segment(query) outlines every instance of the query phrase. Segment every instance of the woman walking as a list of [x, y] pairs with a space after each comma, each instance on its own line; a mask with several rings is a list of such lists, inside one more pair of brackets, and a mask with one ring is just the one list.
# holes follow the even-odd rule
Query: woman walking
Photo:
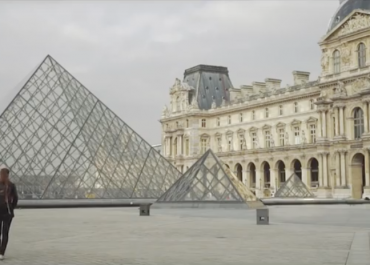
[[0, 247], [0, 260], [3, 260], [6, 249], [8, 243], [8, 239], [10, 227], [12, 220], [14, 216], [14, 210], [17, 205], [18, 201], [18, 197], [16, 187], [9, 179], [9, 170], [5, 168], [0, 170], [0, 222], [1, 226], [0, 231], [1, 242]]

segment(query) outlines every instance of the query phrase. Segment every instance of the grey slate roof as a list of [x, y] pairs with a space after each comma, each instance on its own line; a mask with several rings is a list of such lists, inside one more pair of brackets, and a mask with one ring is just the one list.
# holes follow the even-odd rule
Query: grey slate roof
[[347, 17], [352, 11], [357, 9], [370, 10], [370, 0], [347, 0], [342, 2], [342, 3], [332, 18], [329, 25], [328, 32], [329, 32], [339, 24], [343, 21], [343, 19]]
[[230, 102], [230, 94], [229, 89], [233, 87], [230, 79], [228, 73], [227, 67], [214, 66], [206, 65], [199, 65], [185, 70], [183, 82], [185, 82], [190, 86], [195, 88], [195, 95], [198, 102], [199, 109], [204, 110], [212, 109], [211, 108], [213, 101], [215, 101], [217, 107], [221, 106], [224, 97], [226, 102]]

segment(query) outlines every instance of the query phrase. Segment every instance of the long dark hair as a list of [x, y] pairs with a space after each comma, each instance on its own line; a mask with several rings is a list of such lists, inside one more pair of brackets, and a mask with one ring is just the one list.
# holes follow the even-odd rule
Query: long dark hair
[[10, 172], [9, 169], [4, 168], [2, 169], [1, 170], [1, 171], [5, 171], [6, 175], [6, 176], [7, 177], [3, 178], [4, 175], [2, 175], [0, 181], [5, 187], [5, 202], [8, 203], [9, 201], [10, 190], [9, 188], [10, 184], [9, 175]]

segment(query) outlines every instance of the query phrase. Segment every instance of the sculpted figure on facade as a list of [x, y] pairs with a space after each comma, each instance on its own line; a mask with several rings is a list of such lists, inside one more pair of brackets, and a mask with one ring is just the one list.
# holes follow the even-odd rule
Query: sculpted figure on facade
[[351, 62], [351, 47], [347, 44], [349, 43], [345, 43], [345, 45], [344, 43], [341, 49], [341, 55], [342, 61], [344, 65], [349, 65]]
[[354, 32], [364, 28], [370, 27], [370, 17], [367, 15], [360, 14], [356, 14], [355, 16], [342, 26], [338, 33], [339, 36]]
[[324, 72], [328, 71], [329, 67], [329, 57], [327, 53], [328, 52], [322, 52], [321, 60], [321, 64], [323, 72]]
[[302, 131], [302, 135], [301, 139], [302, 137], [301, 141], [302, 139], [302, 144], [306, 144], [307, 143], [307, 139], [305, 135], [305, 131], [303, 129]]
[[275, 147], [275, 142], [273, 138], [271, 136], [270, 141], [270, 147]]
[[338, 81], [337, 86], [335, 88], [335, 95], [340, 96], [347, 96], [347, 89], [346, 91], [345, 85], [342, 81]]
[[169, 116], [169, 113], [168, 108], [165, 104], [162, 111], [162, 117], [168, 118], [167, 117]]
[[283, 144], [287, 145], [291, 144], [289, 142], [289, 134], [287, 131], [285, 134], [285, 141], [284, 139], [285, 143]]
[[216, 107], [216, 100], [214, 96], [212, 97], [213, 99], [211, 107], [212, 109], [216, 109], [217, 105]]

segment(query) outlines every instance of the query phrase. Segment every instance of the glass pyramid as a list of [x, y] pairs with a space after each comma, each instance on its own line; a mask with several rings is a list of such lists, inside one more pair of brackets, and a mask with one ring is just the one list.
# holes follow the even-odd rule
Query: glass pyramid
[[223, 165], [214, 154], [211, 150], [208, 150], [188, 171], [184, 173], [182, 177], [159, 198], [156, 203], [180, 203], [193, 202], [198, 203], [217, 202], [226, 203], [243, 203], [245, 204], [247, 196], [239, 191], [230, 177], [225, 171]]
[[311, 198], [315, 196], [310, 192], [308, 188], [296, 174], [292, 174], [290, 178], [277, 190], [274, 196], [274, 197], [281, 198]]
[[16, 184], [21, 199], [60, 199], [93, 198], [110, 199], [139, 198], [158, 199], [182, 174], [154, 149], [51, 57], [47, 56], [37, 69], [24, 85], [0, 117], [0, 164], [7, 166], [11, 171], [11, 179]]

